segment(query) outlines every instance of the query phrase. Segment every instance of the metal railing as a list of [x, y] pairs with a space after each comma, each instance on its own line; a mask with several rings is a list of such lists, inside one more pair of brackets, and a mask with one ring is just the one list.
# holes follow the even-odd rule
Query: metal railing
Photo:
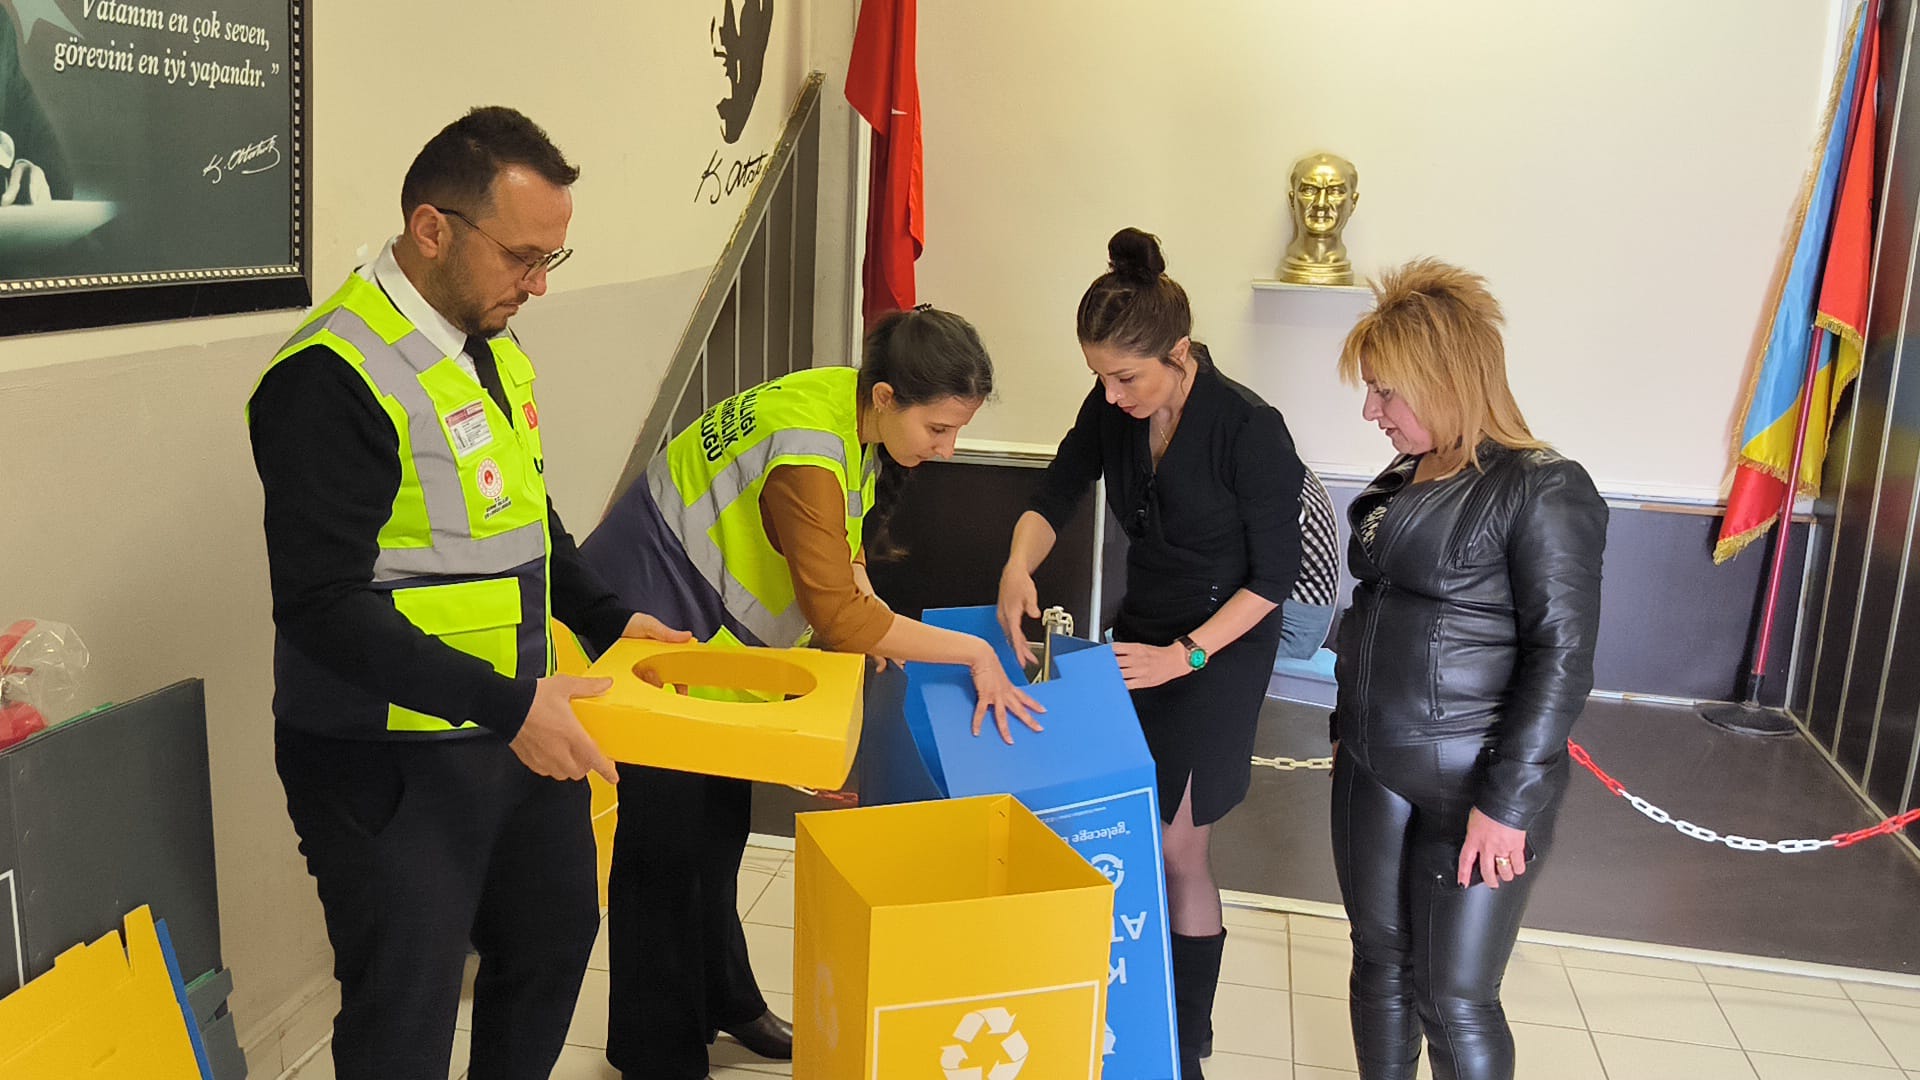
[[815, 304], [814, 274], [819, 172], [820, 95], [824, 74], [811, 72], [798, 94], [759, 182], [710, 276], [667, 369], [659, 393], [640, 430], [608, 505], [618, 501], [675, 434], [695, 422], [707, 408], [731, 395], [791, 371], [811, 367]]

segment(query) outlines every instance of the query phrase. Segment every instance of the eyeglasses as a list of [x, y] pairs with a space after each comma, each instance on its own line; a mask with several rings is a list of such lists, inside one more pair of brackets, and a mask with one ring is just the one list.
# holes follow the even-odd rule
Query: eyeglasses
[[496, 245], [511, 258], [525, 267], [525, 272], [521, 280], [530, 280], [543, 272], [550, 272], [556, 269], [572, 255], [573, 249], [564, 247], [539, 256], [529, 257], [521, 254], [495, 238], [470, 218], [461, 212], [436, 206], [431, 207], [437, 212], [459, 220]]

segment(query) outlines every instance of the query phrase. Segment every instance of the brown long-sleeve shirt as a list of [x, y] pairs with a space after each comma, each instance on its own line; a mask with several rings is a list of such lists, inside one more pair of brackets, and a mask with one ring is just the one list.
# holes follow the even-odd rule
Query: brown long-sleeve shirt
[[879, 599], [859, 589], [852, 565], [864, 562], [864, 550], [848, 558], [846, 529], [846, 493], [839, 480], [829, 469], [807, 465], [780, 465], [770, 472], [759, 499], [763, 523], [772, 546], [788, 560], [797, 600], [820, 645], [840, 652], [868, 653], [889, 630], [895, 614]]

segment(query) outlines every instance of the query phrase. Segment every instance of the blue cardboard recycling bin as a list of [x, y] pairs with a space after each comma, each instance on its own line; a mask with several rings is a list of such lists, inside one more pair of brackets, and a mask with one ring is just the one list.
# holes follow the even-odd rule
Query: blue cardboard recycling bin
[[[910, 663], [903, 676], [893, 670], [871, 682], [860, 756], [858, 788], [862, 805], [1010, 793], [1116, 884], [1103, 1080], [1174, 1080], [1179, 1075], [1155, 769], [1111, 648], [1078, 639], [1054, 638], [1054, 678], [1027, 689], [1048, 711], [1039, 719], [1046, 730], [1037, 734], [1011, 720], [1015, 744], [1004, 745], [988, 720], [978, 738], [969, 734], [975, 695], [964, 667]], [[995, 644], [1005, 668], [1018, 685], [1027, 683], [990, 607], [927, 610], [926, 623], [978, 635]]]

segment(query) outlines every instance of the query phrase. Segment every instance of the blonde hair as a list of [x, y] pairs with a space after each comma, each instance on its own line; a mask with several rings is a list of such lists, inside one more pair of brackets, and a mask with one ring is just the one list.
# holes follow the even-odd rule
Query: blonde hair
[[1487, 438], [1513, 449], [1544, 447], [1531, 433], [1508, 384], [1501, 328], [1504, 318], [1483, 277], [1436, 259], [1423, 257], [1386, 273], [1371, 284], [1376, 302], [1347, 335], [1339, 360], [1339, 376], [1350, 385], [1360, 385], [1364, 360], [1378, 386], [1390, 388], [1407, 403], [1434, 440], [1434, 455], [1447, 474], [1469, 465], [1479, 468], [1478, 447]]

